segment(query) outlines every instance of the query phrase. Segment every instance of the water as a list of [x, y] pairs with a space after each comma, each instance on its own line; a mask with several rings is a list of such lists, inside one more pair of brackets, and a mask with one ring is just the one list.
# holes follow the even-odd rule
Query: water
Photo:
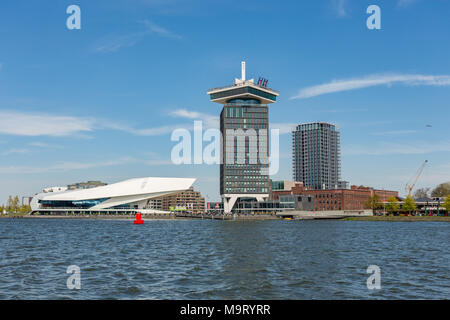
[[[449, 245], [450, 224], [440, 222], [394, 222], [326, 221], [215, 221], [147, 220], [144, 225], [134, 226], [131, 220], [124, 221], [114, 220], [0, 219], [0, 299], [450, 299]], [[366, 270], [369, 265], [378, 265], [381, 269], [381, 290], [368, 290], [366, 284], [367, 276]], [[69, 290], [65, 284], [70, 275], [65, 272], [69, 265], [78, 265], [81, 269], [81, 290]]]

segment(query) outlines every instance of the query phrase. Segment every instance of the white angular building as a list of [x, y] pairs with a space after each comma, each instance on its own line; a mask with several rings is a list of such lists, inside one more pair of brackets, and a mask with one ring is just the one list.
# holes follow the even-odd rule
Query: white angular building
[[173, 194], [190, 188], [196, 179], [192, 178], [170, 178], [148, 177], [144, 178], [129, 179], [125, 181], [103, 186], [87, 189], [63, 191], [64, 192], [50, 192], [37, 194], [32, 200], [30, 204], [33, 213], [41, 214], [64, 213], [135, 213], [138, 211], [143, 214], [154, 213], [166, 213], [165, 211], [157, 210], [151, 208], [152, 199], [159, 197]]

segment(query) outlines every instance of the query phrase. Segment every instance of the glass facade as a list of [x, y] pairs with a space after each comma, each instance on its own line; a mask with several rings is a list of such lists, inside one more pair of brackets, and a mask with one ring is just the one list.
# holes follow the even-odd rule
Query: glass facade
[[97, 205], [109, 199], [110, 198], [105, 198], [101, 199], [84, 200], [80, 201], [70, 201], [48, 200], [40, 200], [39, 202], [42, 206], [42, 208], [69, 208], [88, 209]]
[[230, 99], [224, 106], [221, 115], [220, 121], [221, 131], [224, 138], [222, 148], [223, 161], [220, 172], [220, 188], [221, 194], [267, 194], [269, 190], [268, 161], [268, 106], [261, 104], [257, 99], [239, 99]]

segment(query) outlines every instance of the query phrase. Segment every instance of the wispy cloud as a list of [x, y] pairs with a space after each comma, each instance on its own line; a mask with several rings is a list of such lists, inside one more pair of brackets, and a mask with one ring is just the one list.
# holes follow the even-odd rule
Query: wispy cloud
[[55, 172], [65, 172], [77, 170], [84, 170], [103, 167], [110, 167], [123, 165], [130, 164], [141, 164], [149, 166], [154, 166], [167, 165], [172, 163], [167, 160], [152, 159], [148, 160], [144, 159], [136, 159], [132, 157], [123, 157], [118, 159], [94, 162], [60, 162], [47, 166], [43, 167], [33, 166], [6, 166], [0, 167], [0, 174], [35, 174]]
[[7, 156], [15, 154], [26, 154], [30, 152], [30, 150], [29, 149], [21, 148], [14, 148], [12, 149], [0, 152], [0, 155], [5, 156]]
[[[170, 134], [175, 130], [181, 128], [193, 130], [193, 120], [199, 120], [203, 122], [203, 129], [214, 128], [218, 129], [220, 125], [218, 116], [182, 108], [169, 112], [168, 116], [190, 120], [183, 123], [143, 128], [139, 128], [131, 125], [123, 124], [103, 119], [87, 118], [83, 118], [68, 116], [59, 116], [47, 114], [31, 114], [18, 112], [4, 111], [0, 111], [0, 134], [16, 135], [33, 137], [44, 136], [62, 137], [74, 135], [78, 137], [85, 137], [84, 132], [93, 132], [97, 130], [111, 130], [120, 131], [138, 136], [160, 136]], [[280, 129], [280, 134], [290, 133], [296, 123], [271, 123], [269, 128], [276, 128]], [[37, 141], [28, 143], [29, 146], [41, 148], [62, 148], [61, 146]]]
[[132, 126], [117, 123], [105, 120], [97, 120], [98, 128], [103, 129], [115, 130], [124, 132], [139, 136], [156, 136], [168, 134], [180, 126], [174, 125], [160, 126], [148, 128], [136, 128]]
[[171, 112], [170, 115], [175, 117], [179, 117], [194, 120], [201, 120], [205, 123], [206, 127], [215, 128], [220, 128], [219, 117], [214, 115], [199, 112], [195, 111], [191, 111], [186, 109], [179, 109]]
[[418, 2], [420, 0], [398, 0], [397, 5], [400, 7], [407, 7], [413, 4]]
[[450, 86], [450, 75], [431, 75], [409, 74], [376, 74], [358, 78], [334, 80], [328, 83], [304, 88], [300, 90], [297, 94], [291, 97], [290, 99], [303, 99], [333, 93], [353, 90], [370, 87], [384, 85], [403, 84], [409, 86], [418, 86], [422, 85], [431, 86]]
[[[169, 134], [174, 130], [178, 128], [191, 128], [193, 123], [176, 124], [172, 125], [158, 126], [147, 128], [138, 128], [102, 119], [88, 118], [83, 118], [71, 116], [63, 116], [39, 113], [30, 113], [11, 111], [0, 111], [0, 134], [34, 137], [43, 136], [63, 137], [68, 136], [86, 137], [85, 133], [100, 130], [115, 130], [125, 132], [139, 136], [157, 136]], [[218, 126], [218, 118], [214, 116], [197, 112], [192, 112], [185, 109], [179, 109], [169, 115], [190, 119], [196, 119], [203, 120], [208, 128]], [[44, 148], [50, 148], [61, 147], [41, 142], [30, 142], [29, 146]]]
[[144, 20], [140, 22], [142, 23], [146, 26], [147, 30], [148, 33], [152, 33], [164, 37], [176, 39], [181, 39], [181, 36], [165, 28], [158, 25], [157, 25], [151, 21], [147, 20]]
[[66, 116], [58, 116], [46, 114], [38, 114], [24, 113], [12, 111], [0, 111], [0, 134], [4, 134], [24, 136], [66, 136], [82, 132], [89, 132], [93, 130], [94, 125], [94, 121], [91, 119]]
[[133, 162], [136, 161], [132, 158], [127, 157], [114, 160], [110, 160], [98, 162], [62, 162], [58, 163], [48, 166], [44, 167], [28, 166], [8, 166], [0, 167], [0, 174], [33, 174], [37, 173], [58, 172], [63, 172], [75, 170], [96, 168], [101, 167], [116, 166]]
[[104, 53], [113, 52], [117, 51], [122, 48], [131, 47], [135, 45], [145, 37], [153, 34], [167, 38], [178, 39], [182, 37], [175, 33], [148, 20], [144, 20], [139, 22], [144, 25], [144, 30], [139, 32], [121, 35], [111, 35], [107, 36], [98, 42], [94, 47], [94, 51], [100, 53]]
[[370, 110], [367, 108], [362, 108], [348, 109], [342, 108], [344, 109], [337, 109], [321, 110], [317, 110], [318, 112], [329, 113], [344, 113], [365, 112]]
[[428, 154], [436, 152], [450, 152], [450, 141], [433, 142], [423, 141], [414, 141], [410, 142], [381, 142], [371, 145], [349, 145], [343, 146], [343, 154], [348, 155], [375, 155], [379, 156], [386, 155], [403, 155], [424, 154]]
[[[220, 120], [218, 116], [213, 115], [185, 109], [179, 109], [171, 112], [170, 114], [176, 117], [180, 117], [193, 120], [200, 120], [204, 122], [206, 128], [220, 128]], [[297, 124], [293, 123], [270, 123], [270, 129], [279, 129], [281, 134], [286, 134], [291, 133], [294, 128]]]
[[390, 131], [385, 131], [377, 132], [373, 132], [372, 135], [377, 136], [381, 136], [398, 135], [406, 135], [413, 134], [419, 132], [416, 130], [394, 130]]
[[347, 0], [332, 0], [332, 6], [334, 11], [338, 17], [345, 17], [348, 15], [347, 4]]
[[64, 147], [60, 145], [58, 145], [50, 144], [42, 142], [36, 141], [28, 143], [28, 145], [33, 147], [40, 148], [53, 148], [60, 149]]

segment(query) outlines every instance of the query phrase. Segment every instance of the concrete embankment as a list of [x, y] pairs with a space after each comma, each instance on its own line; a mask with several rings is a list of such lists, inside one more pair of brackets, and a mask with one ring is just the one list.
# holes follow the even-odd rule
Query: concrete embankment
[[450, 222], [450, 216], [374, 216], [370, 217], [347, 217], [343, 220], [350, 221], [377, 221], [400, 222]]
[[[193, 215], [183, 214], [147, 214], [142, 216], [142, 220], [188, 220], [237, 220], [241, 221], [246, 220], [279, 220], [282, 218], [275, 215], [264, 215], [260, 214], [256, 215], [215, 215], [197, 214]], [[136, 215], [22, 215], [20, 216], [2, 216], [5, 218], [45, 219], [79, 219], [102, 220], [134, 220]]]
[[308, 220], [331, 219], [342, 219], [348, 217], [369, 217], [373, 215], [372, 210], [339, 210], [337, 211], [290, 211], [280, 212], [276, 215], [282, 218], [289, 218], [303, 220]]

